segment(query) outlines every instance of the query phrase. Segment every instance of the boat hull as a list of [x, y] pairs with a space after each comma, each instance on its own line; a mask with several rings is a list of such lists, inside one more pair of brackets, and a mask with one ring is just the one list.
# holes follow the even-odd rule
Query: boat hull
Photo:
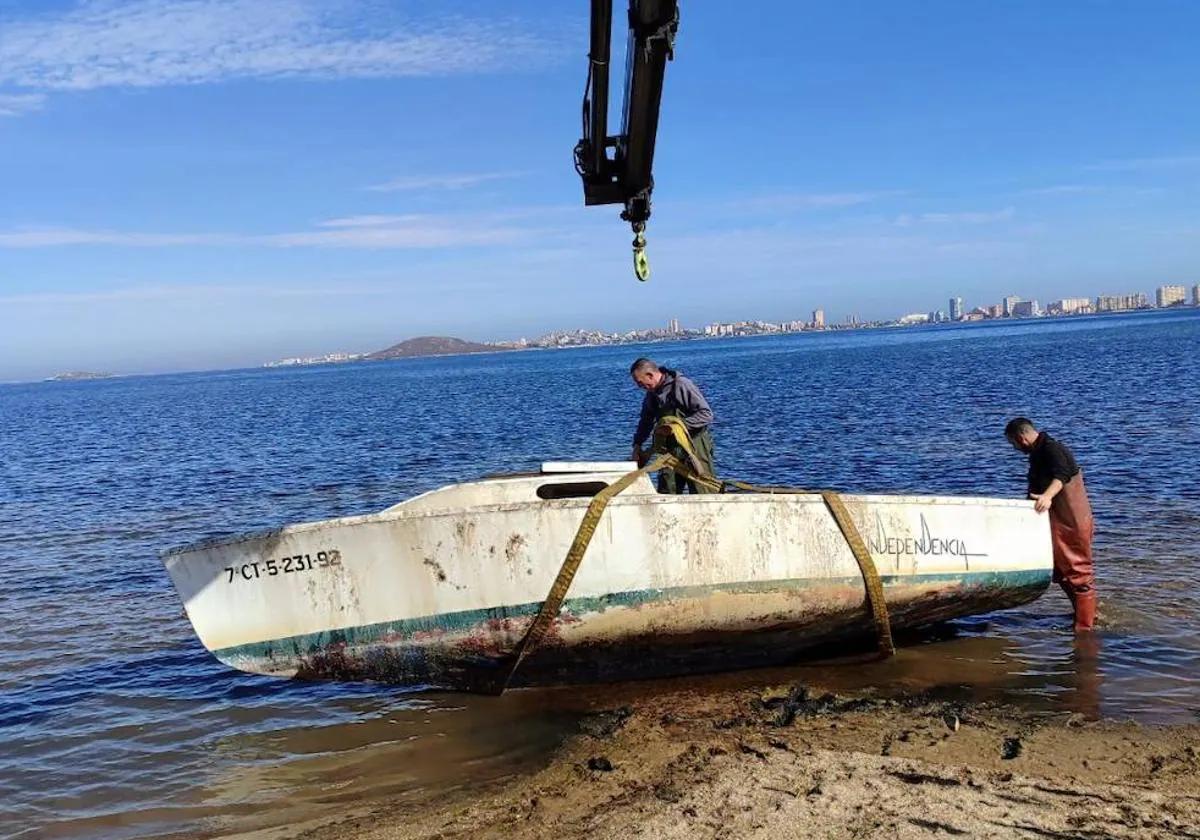
[[[814, 649], [873, 638], [874, 626], [861, 578], [817, 581], [781, 581], [699, 590], [621, 592], [602, 598], [569, 598], [540, 645], [522, 663], [510, 682], [510, 688], [657, 678], [780, 665], [795, 661]], [[363, 626], [214, 650], [223, 663], [247, 672], [302, 679], [381, 682], [415, 688], [487, 691], [511, 664], [511, 652], [541, 607], [540, 602]], [[1029, 603], [1044, 593], [1050, 581], [1049, 572], [966, 573], [882, 578], [894, 631], [901, 631]]]
[[[579, 528], [592, 493], [622, 474], [531, 476], [454, 485], [374, 514], [297, 525], [234, 540], [212, 541], [166, 553], [163, 559], [201, 641], [221, 662], [243, 671], [295, 678], [375, 681], [415, 688], [481, 691], [503, 673], [542, 603]], [[815, 648], [868, 638], [875, 632], [861, 573], [840, 529], [819, 495], [729, 494], [663, 497], [644, 477], [606, 508], [559, 614], [509, 682], [510, 687], [657, 677], [786, 663]], [[1048, 520], [1023, 501], [934, 497], [843, 496], [879, 571], [893, 627], [897, 631], [1025, 604], [1039, 597], [1050, 583], [1052, 564]]]

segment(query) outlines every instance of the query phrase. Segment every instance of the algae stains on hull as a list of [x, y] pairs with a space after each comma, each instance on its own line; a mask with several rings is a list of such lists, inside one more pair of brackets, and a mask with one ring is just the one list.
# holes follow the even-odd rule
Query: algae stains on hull
[[[784, 582], [675, 593], [660, 591], [628, 593], [599, 599], [570, 599], [541, 644], [528, 657], [511, 682], [514, 688], [649, 679], [783, 665], [797, 661], [815, 649], [870, 639], [874, 631], [861, 586], [835, 581], [823, 586], [798, 586]], [[518, 608], [433, 617], [425, 620], [343, 630], [217, 652], [225, 663], [250, 672], [317, 680], [364, 681], [463, 691], [486, 691], [528, 629], [539, 604]], [[964, 616], [1025, 604], [1037, 598], [1049, 584], [1048, 575], [1032, 574], [1016, 580], [983, 576], [977, 585], [956, 576], [921, 583], [893, 582], [887, 587], [894, 629], [900, 632]]]

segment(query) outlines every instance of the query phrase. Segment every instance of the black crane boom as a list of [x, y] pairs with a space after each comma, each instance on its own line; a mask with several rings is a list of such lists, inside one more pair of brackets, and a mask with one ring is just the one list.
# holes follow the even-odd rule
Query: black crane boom
[[666, 64], [672, 58], [679, 19], [678, 0], [629, 0], [627, 65], [620, 134], [608, 134], [609, 87], [612, 22], [612, 0], [591, 0], [591, 31], [588, 74], [583, 106], [583, 135], [575, 147], [576, 168], [582, 178], [586, 205], [623, 204], [622, 219], [630, 223], [634, 234], [635, 271], [642, 281], [650, 276], [645, 255], [644, 229], [651, 214], [651, 196], [653, 189], [653, 162]]

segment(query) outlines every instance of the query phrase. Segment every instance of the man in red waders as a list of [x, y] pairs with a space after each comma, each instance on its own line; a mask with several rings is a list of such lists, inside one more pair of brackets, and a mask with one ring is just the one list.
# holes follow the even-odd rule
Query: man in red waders
[[1029, 497], [1035, 500], [1035, 509], [1040, 513], [1049, 511], [1054, 567], [1053, 579], [1063, 588], [1074, 606], [1074, 628], [1077, 632], [1092, 630], [1094, 626], [1096, 599], [1092, 552], [1094, 524], [1082, 472], [1069, 448], [1043, 431], [1039, 432], [1028, 418], [1019, 417], [1009, 422], [1005, 430], [1006, 437], [1013, 446], [1029, 455], [1028, 484]]

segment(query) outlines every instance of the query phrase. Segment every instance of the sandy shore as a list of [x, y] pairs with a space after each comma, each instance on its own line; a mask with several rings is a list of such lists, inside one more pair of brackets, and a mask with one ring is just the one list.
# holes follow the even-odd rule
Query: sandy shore
[[394, 838], [688, 838], [921, 838], [932, 837], [1061, 838], [1200, 838], [1200, 727], [1149, 728], [1131, 724], [1088, 721], [1077, 715], [1036, 715], [996, 706], [963, 705], [917, 697], [884, 700], [863, 694], [835, 696], [801, 684], [782, 684], [766, 690], [697, 691], [637, 699], [633, 705], [589, 713], [543, 769], [492, 787], [424, 803], [363, 802], [334, 823], [307, 827], [303, 835], [311, 840], [390, 840]]

